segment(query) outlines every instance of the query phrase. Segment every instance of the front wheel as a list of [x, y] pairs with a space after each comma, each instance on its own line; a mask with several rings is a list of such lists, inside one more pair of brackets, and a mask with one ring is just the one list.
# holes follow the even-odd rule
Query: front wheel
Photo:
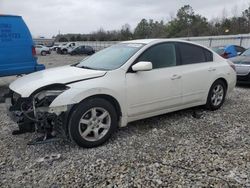
[[112, 104], [108, 101], [104, 99], [98, 98], [94, 98], [83, 102], [79, 104], [77, 108], [73, 112], [70, 118], [69, 127], [69, 135], [71, 139], [77, 143], [80, 147], [84, 147], [89, 148], [98, 146], [102, 144], [110, 138], [112, 134], [116, 129], [118, 125], [117, 113], [116, 113], [115, 109]]
[[207, 100], [206, 107], [207, 109], [212, 110], [216, 110], [220, 108], [223, 104], [225, 100], [226, 92], [226, 87], [225, 83], [222, 80], [218, 80], [214, 82], [210, 89]]

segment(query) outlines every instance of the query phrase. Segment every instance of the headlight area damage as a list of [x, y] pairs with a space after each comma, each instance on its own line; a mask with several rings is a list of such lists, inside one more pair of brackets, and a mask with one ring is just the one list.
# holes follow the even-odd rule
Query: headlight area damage
[[33, 93], [27, 98], [23, 98], [18, 94], [10, 90], [8, 94], [5, 95], [8, 114], [14, 121], [18, 123], [19, 130], [16, 130], [12, 132], [13, 135], [24, 134], [22, 133], [33, 132], [41, 133], [44, 135], [28, 143], [29, 144], [37, 144], [54, 140], [57, 140], [56, 136], [59, 133], [63, 133], [64, 136], [66, 132], [65, 122], [69, 109], [72, 107], [68, 106], [63, 106], [52, 108], [50, 106], [54, 99], [66, 90], [70, 88], [62, 84], [54, 84], [41, 88]]

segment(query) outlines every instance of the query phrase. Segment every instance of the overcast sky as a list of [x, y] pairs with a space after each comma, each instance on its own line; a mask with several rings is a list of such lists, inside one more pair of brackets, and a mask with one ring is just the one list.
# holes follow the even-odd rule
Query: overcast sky
[[54, 35], [58, 34], [59, 30], [62, 34], [71, 33], [89, 33], [97, 30], [101, 28], [108, 30], [120, 29], [123, 24], [130, 23], [132, 30], [142, 18], [160, 20], [162, 19], [166, 21], [176, 14], [177, 10], [183, 5], [188, 4], [192, 6], [195, 12], [200, 14], [210, 19], [222, 16], [224, 10], [226, 10], [227, 16], [238, 15], [249, 6], [249, 0], [210, 0], [206, 1], [200, 0], [143, 0], [0, 0], [0, 14], [8, 14], [21, 15], [24, 19], [31, 31], [33, 36], [37, 37], [38, 36], [52, 37]]

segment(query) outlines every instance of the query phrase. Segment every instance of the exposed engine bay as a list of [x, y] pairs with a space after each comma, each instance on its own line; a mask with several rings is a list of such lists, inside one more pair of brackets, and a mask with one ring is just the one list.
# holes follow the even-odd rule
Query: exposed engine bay
[[7, 108], [9, 112], [9, 116], [18, 124], [19, 129], [12, 132], [13, 135], [24, 134], [22, 133], [33, 132], [41, 133], [44, 135], [36, 140], [31, 142], [30, 144], [35, 144], [52, 139], [56, 138], [57, 135], [61, 135], [66, 136], [67, 130], [67, 122], [68, 112], [72, 106], [62, 106], [54, 108], [51, 108], [50, 105], [56, 97], [69, 88], [63, 84], [54, 84], [41, 88], [33, 93], [27, 98], [22, 98], [21, 95], [10, 90], [8, 94], [5, 95]]

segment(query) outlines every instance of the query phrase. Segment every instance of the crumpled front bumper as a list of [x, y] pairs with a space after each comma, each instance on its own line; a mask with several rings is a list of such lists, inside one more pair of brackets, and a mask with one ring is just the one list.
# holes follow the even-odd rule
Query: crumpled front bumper
[[68, 117], [71, 106], [46, 107], [40, 106], [42, 107], [35, 107], [33, 103], [34, 101], [30, 98], [23, 98], [15, 92], [11, 91], [5, 95], [5, 104], [8, 116], [15, 122], [17, 123], [19, 128], [19, 132], [23, 133], [28, 132], [32, 132], [36, 131], [44, 134], [44, 131], [53, 130], [58, 128], [67, 131], [67, 127]]
[[6, 98], [5, 101], [5, 105], [7, 113], [7, 114], [13, 121], [18, 122], [19, 120], [18, 116], [13, 112], [11, 110], [10, 112], [12, 104], [11, 99], [12, 98]]

